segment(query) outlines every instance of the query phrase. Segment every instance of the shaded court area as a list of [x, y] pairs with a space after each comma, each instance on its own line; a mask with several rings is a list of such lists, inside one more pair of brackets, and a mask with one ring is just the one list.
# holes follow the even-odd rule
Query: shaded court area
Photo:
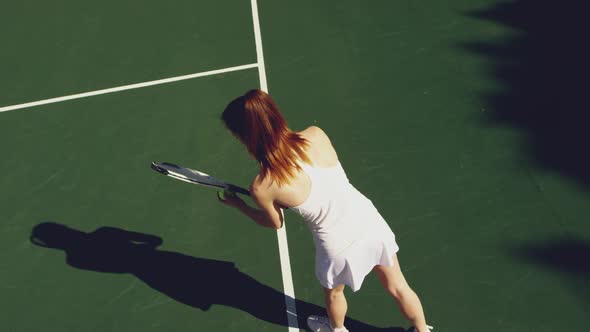
[[560, 283], [567, 287], [577, 300], [559, 307], [555, 305], [548, 314], [554, 313], [568, 328], [577, 325], [568, 321], [572, 311], [583, 310], [587, 312], [590, 298], [590, 288], [585, 280], [590, 276], [586, 263], [590, 257], [590, 239], [588, 190], [590, 183], [590, 160], [586, 147], [590, 139], [588, 128], [590, 120], [586, 95], [586, 82], [590, 72], [589, 58], [590, 53], [583, 41], [590, 24], [584, 17], [584, 4], [574, 1], [566, 1], [556, 6], [552, 1], [533, 1], [520, 0], [497, 3], [483, 9], [470, 12], [470, 16], [508, 28], [513, 32], [508, 39], [493, 41], [473, 41], [464, 45], [466, 49], [492, 62], [490, 74], [503, 88], [486, 92], [485, 97], [491, 108], [484, 120], [488, 127], [514, 127], [523, 134], [518, 144], [523, 155], [522, 163], [528, 170], [531, 181], [545, 200], [549, 216], [559, 227], [559, 231], [522, 243], [514, 243], [509, 250], [524, 264], [535, 265], [559, 277]]

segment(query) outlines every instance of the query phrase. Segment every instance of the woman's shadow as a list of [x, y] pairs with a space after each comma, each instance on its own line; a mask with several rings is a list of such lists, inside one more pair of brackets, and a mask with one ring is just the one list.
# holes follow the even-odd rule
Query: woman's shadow
[[[263, 284], [246, 274], [239, 271], [232, 262], [193, 257], [176, 252], [157, 250], [158, 246], [162, 244], [162, 239], [157, 236], [128, 231], [112, 227], [101, 227], [92, 232], [87, 233], [53, 222], [44, 222], [35, 226], [32, 231], [31, 242], [39, 246], [63, 250], [67, 256], [66, 260], [69, 265], [80, 269], [111, 273], [129, 273], [134, 275], [152, 288], [180, 302], [205, 311], [215, 304], [227, 306], [242, 310], [261, 320], [289, 327], [285, 306], [285, 294]], [[310, 314], [325, 315], [325, 308], [300, 300], [296, 300], [297, 321], [300, 328], [306, 327], [306, 319]], [[347, 317], [346, 326], [353, 331], [373, 331], [404, 332], [403, 327], [379, 328]]]

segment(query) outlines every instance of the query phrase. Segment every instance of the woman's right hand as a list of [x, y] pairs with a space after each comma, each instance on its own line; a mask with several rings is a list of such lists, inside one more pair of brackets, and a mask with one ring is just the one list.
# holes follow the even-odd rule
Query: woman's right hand
[[234, 192], [228, 191], [224, 191], [222, 196], [221, 192], [217, 192], [217, 196], [219, 201], [227, 205], [235, 208], [239, 208], [239, 207], [247, 204]]

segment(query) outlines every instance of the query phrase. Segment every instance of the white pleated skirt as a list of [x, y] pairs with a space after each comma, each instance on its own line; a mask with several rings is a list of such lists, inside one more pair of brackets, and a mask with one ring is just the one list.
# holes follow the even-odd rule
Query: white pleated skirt
[[394, 262], [393, 257], [399, 250], [393, 231], [377, 211], [374, 217], [364, 222], [366, 226], [365, 231], [347, 247], [335, 255], [328, 255], [326, 251], [320, 246], [316, 246], [315, 269], [317, 278], [323, 287], [330, 289], [342, 284], [349, 286], [354, 292], [358, 291], [361, 287], [365, 277], [369, 274], [376, 265], [393, 266]]

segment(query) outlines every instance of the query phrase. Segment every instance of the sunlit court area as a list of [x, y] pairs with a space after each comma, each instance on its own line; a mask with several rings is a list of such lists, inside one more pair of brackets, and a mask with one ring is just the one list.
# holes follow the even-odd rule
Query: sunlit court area
[[[265, 215], [260, 191], [251, 184], [261, 169], [258, 146], [276, 146], [262, 138], [252, 152], [221, 116], [231, 102], [254, 88], [271, 96], [293, 132], [325, 132], [337, 154], [338, 168], [384, 219], [377, 237], [395, 234], [395, 265], [420, 300], [426, 323], [436, 332], [530, 332], [585, 331], [590, 324], [590, 118], [587, 97], [590, 53], [585, 44], [590, 26], [581, 2], [537, 0], [464, 0], [278, 1], [262, 0], [86, 2], [61, 0], [57, 1], [18, 1], [4, 4], [0, 10], [0, 211], [0, 330], [14, 332], [315, 331], [309, 317], [328, 316], [328, 331], [375, 332], [419, 332], [420, 317], [402, 310], [409, 294], [397, 275], [384, 283], [378, 268], [359, 281], [359, 290], [343, 287], [348, 309], [342, 330], [327, 303], [336, 303], [318, 273], [318, 232], [297, 209], [309, 200], [331, 201], [319, 191], [333, 169], [303, 168], [308, 198], [297, 206], [280, 195]], [[339, 211], [324, 210], [363, 227], [376, 217], [345, 203]], [[239, 198], [262, 213], [248, 215], [226, 204], [236, 190]], [[360, 253], [354, 261], [372, 267]], [[316, 161], [327, 160], [326, 153], [315, 153]], [[344, 270], [357, 271], [349, 260]], [[368, 246], [378, 238], [363, 237]], [[272, 220], [282, 220], [281, 227], [273, 227]]]

